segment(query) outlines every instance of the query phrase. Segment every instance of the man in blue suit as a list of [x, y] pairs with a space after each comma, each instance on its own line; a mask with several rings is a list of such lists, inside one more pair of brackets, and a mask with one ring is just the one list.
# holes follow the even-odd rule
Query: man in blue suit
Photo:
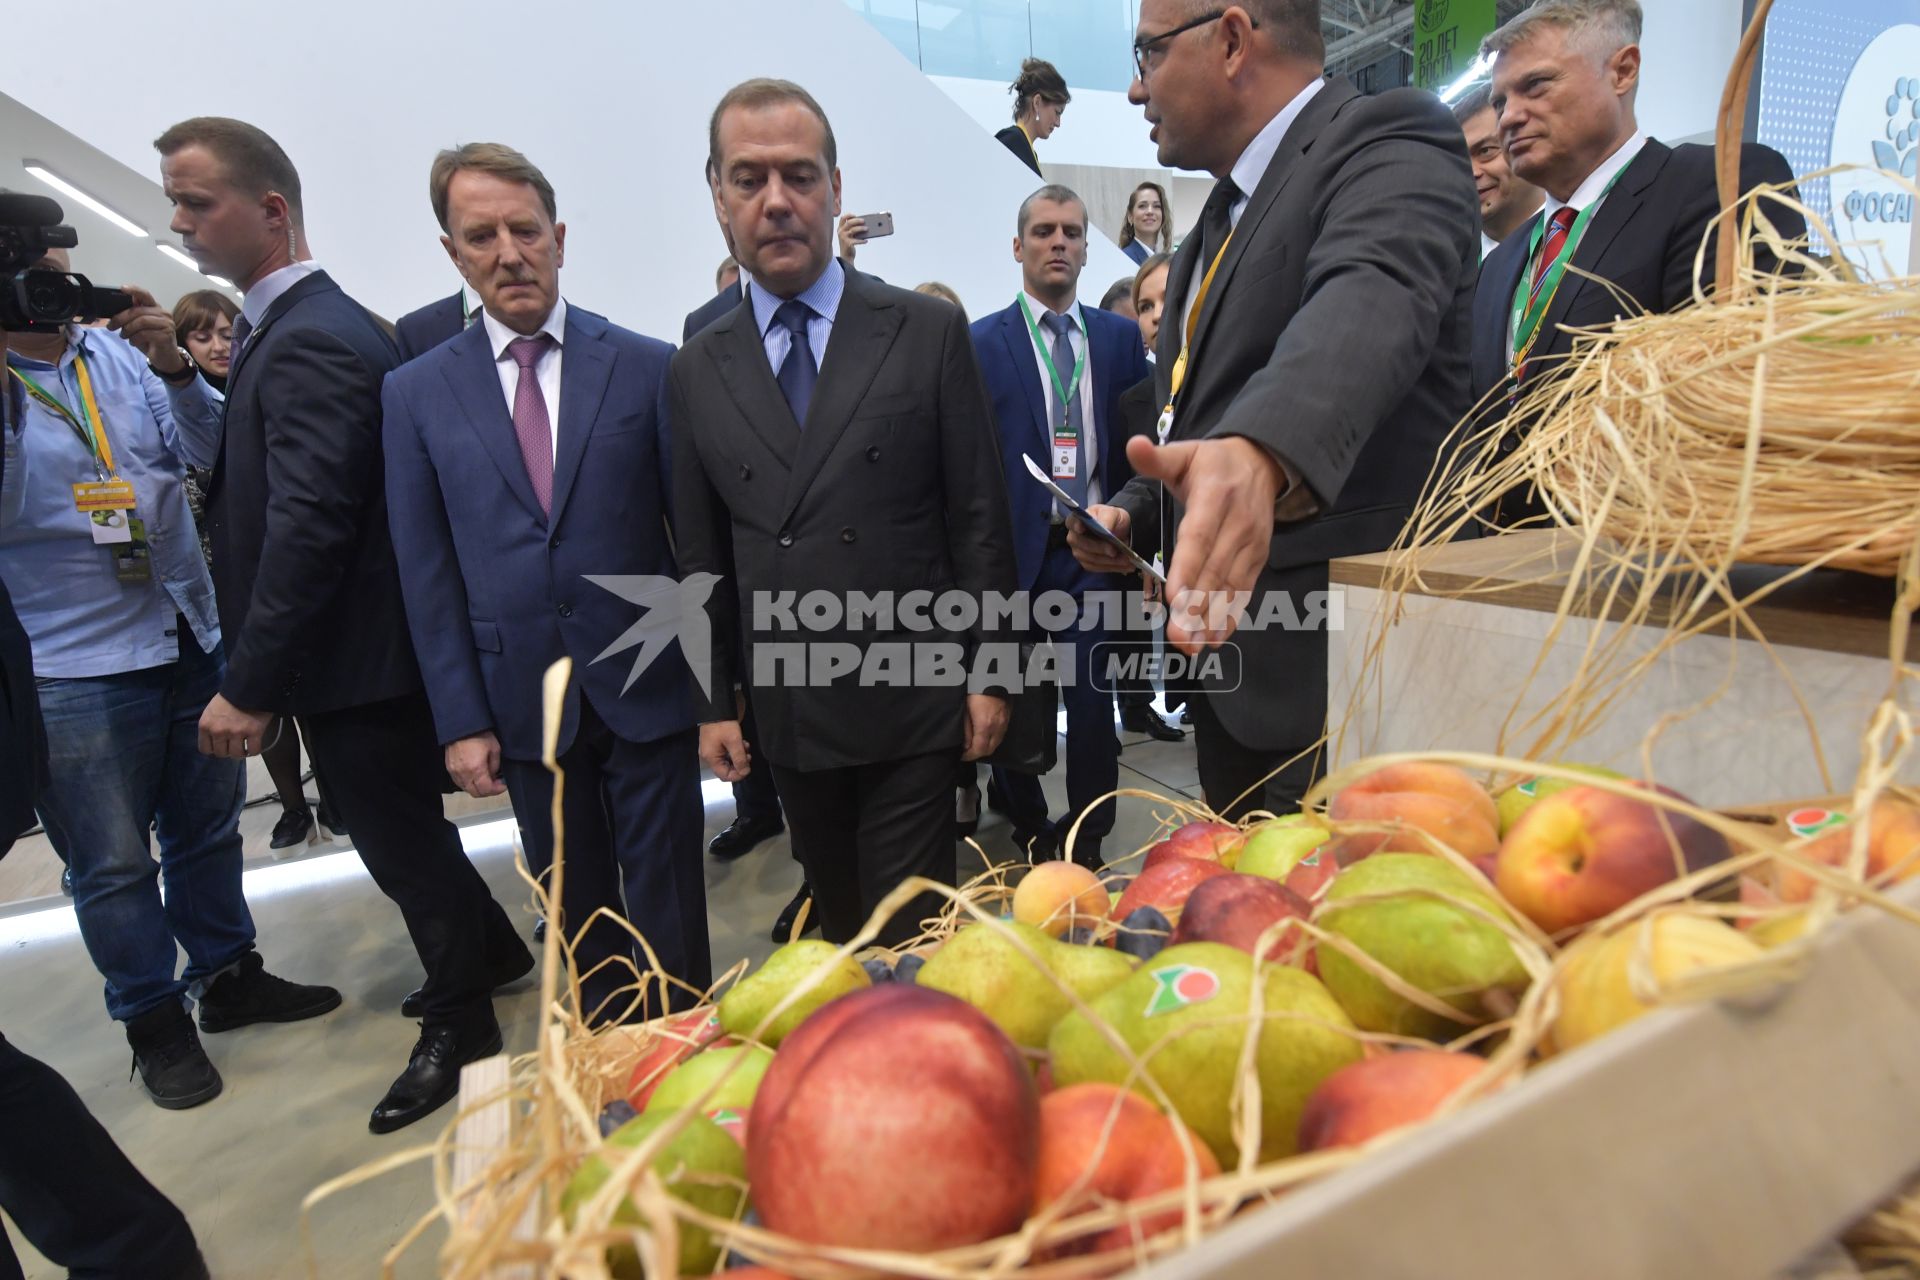
[[[1010, 307], [971, 325], [972, 339], [993, 407], [1010, 498], [1019, 585], [1032, 597], [1062, 591], [1082, 600], [1089, 591], [1119, 592], [1129, 579], [1082, 570], [1069, 549], [1058, 503], [1026, 470], [1029, 456], [1081, 503], [1102, 501], [1131, 479], [1119, 398], [1150, 373], [1136, 323], [1077, 302], [1077, 284], [1086, 260], [1086, 205], [1067, 187], [1048, 184], [1022, 203], [1013, 252], [1022, 269], [1023, 290]], [[1094, 803], [1117, 787], [1119, 746], [1114, 727], [1111, 680], [1095, 680], [1095, 649], [1108, 635], [1083, 615], [1073, 629], [1054, 636], [1067, 714], [1067, 788], [1070, 812], [1059, 824], [1050, 823], [1039, 779], [996, 768], [995, 777], [1008, 802], [1016, 844], [1035, 859], [1054, 856], [1078, 815], [1087, 813], [1072, 848], [1075, 860], [1097, 869], [1102, 865], [1100, 845], [1114, 825], [1114, 802]]]
[[479, 304], [464, 287], [453, 295], [435, 301], [408, 313], [395, 322], [394, 338], [402, 363], [406, 363], [456, 336], [480, 319], [482, 312]]
[[[557, 746], [564, 773], [565, 869], [561, 918], [570, 939], [602, 908], [633, 923], [670, 976], [703, 991], [711, 979], [700, 846], [703, 822], [691, 690], [674, 635], [675, 561], [666, 533], [669, 456], [662, 383], [672, 348], [566, 304], [558, 291], [565, 237], [549, 182], [523, 155], [499, 144], [470, 144], [436, 157], [430, 184], [445, 246], [485, 310], [481, 322], [395, 371], [384, 390], [389, 507], [407, 613], [450, 775], [474, 797], [509, 793], [536, 877], [552, 865], [552, 776], [542, 764], [542, 674], [563, 655], [573, 660]], [[586, 1013], [610, 1019], [640, 1012], [630, 995], [613, 997], [633, 980], [619, 958], [636, 958], [631, 937], [616, 920], [601, 919], [574, 944]], [[647, 1016], [689, 1001], [687, 993], [648, 989]], [[651, 613], [659, 636], [637, 643]]]

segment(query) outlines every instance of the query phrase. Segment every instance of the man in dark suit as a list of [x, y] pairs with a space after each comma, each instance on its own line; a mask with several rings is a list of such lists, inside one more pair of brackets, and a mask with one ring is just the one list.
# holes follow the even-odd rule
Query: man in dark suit
[[[1080, 616], [1054, 637], [1067, 715], [1067, 789], [1070, 813], [1057, 825], [1050, 821], [1038, 777], [997, 767], [994, 776], [1007, 800], [1016, 846], [1036, 860], [1053, 856], [1081, 814], [1086, 815], [1074, 840], [1073, 858], [1096, 870], [1102, 867], [1101, 842], [1114, 826], [1114, 801], [1099, 802], [1118, 786], [1118, 740], [1114, 732], [1112, 676], [1096, 670], [1096, 659], [1113, 652], [1105, 616], [1089, 616], [1083, 607], [1088, 592], [1118, 595], [1130, 585], [1121, 575], [1091, 573], [1080, 566], [1067, 546], [1067, 528], [1057, 500], [1033, 480], [1025, 462], [1030, 457], [1082, 504], [1118, 493], [1130, 478], [1119, 398], [1150, 372], [1136, 322], [1078, 304], [1077, 284], [1087, 256], [1085, 203], [1069, 188], [1050, 184], [1029, 195], [1019, 210], [1013, 251], [1022, 273], [1023, 290], [1012, 305], [971, 325], [974, 347], [991, 401], [1010, 501], [1019, 587], [1033, 598], [1058, 591], [1082, 603]], [[1046, 636], [1036, 624], [1025, 638], [1037, 642]]]
[[[1202, 784], [1209, 805], [1226, 814], [1294, 808], [1310, 781], [1327, 713], [1328, 560], [1383, 549], [1395, 541], [1448, 431], [1467, 406], [1468, 317], [1478, 261], [1476, 196], [1459, 127], [1432, 94], [1402, 89], [1364, 98], [1345, 80], [1326, 81], [1316, 9], [1280, 0], [1249, 0], [1197, 21], [1178, 0], [1143, 0], [1135, 43], [1138, 74], [1129, 92], [1154, 127], [1162, 165], [1210, 171], [1219, 180], [1196, 228], [1171, 263], [1156, 371], [1166, 444], [1131, 443], [1127, 453], [1139, 476], [1112, 503], [1091, 512], [1147, 554], [1169, 541], [1170, 643], [1220, 663], [1197, 672], [1200, 692], [1190, 698]], [[1070, 539], [1087, 568], [1117, 570], [1127, 562], [1077, 529]], [[1238, 653], [1201, 653], [1234, 637]], [[1229, 606], [1244, 591], [1246, 627]]]
[[[542, 686], [545, 669], [564, 655], [573, 660], [557, 747], [566, 778], [564, 923], [582, 978], [582, 1014], [660, 1013], [674, 990], [618, 994], [646, 964], [617, 918], [624, 916], [648, 940], [665, 973], [703, 992], [711, 980], [703, 876], [698, 855], [702, 819], [693, 711], [677, 647], [651, 653], [633, 678], [619, 640], [639, 619], [614, 577], [672, 579], [676, 570], [666, 528], [671, 456], [661, 394], [671, 348], [568, 305], [558, 291], [565, 236], [549, 182], [521, 153], [483, 142], [439, 153], [429, 182], [446, 249], [484, 306], [483, 322], [388, 378], [383, 398], [387, 494], [407, 611], [449, 773], [470, 796], [510, 794], [534, 875], [544, 876], [553, 863], [552, 776], [543, 763]], [[601, 909], [616, 917], [586, 924]]]
[[737, 273], [733, 282], [721, 288], [715, 296], [687, 316], [683, 326], [683, 344], [721, 318], [731, 313], [744, 298], [744, 286]]
[[298, 174], [279, 145], [255, 126], [224, 118], [195, 118], [174, 126], [156, 141], [176, 232], [203, 267], [238, 281], [245, 296], [228, 381], [223, 442], [207, 498], [221, 627], [228, 644], [227, 675], [200, 720], [201, 751], [221, 758], [258, 754], [275, 713], [301, 716], [307, 746], [372, 878], [399, 908], [426, 972], [423, 1030], [404, 1071], [373, 1111], [370, 1128], [383, 1133], [410, 1124], [455, 1096], [460, 1066], [502, 1047], [490, 989], [531, 968], [531, 956], [461, 848], [459, 833], [443, 816], [441, 753], [408, 634], [382, 479], [380, 387], [398, 356], [380, 324], [312, 263], [303, 238]]
[[448, 297], [437, 300], [402, 316], [394, 325], [394, 338], [403, 364], [457, 336], [481, 317], [481, 306], [476, 302], [470, 304], [466, 291], [462, 289]]
[[[714, 639], [701, 730], [701, 759], [726, 782], [770, 764], [829, 941], [852, 938], [884, 896], [911, 875], [949, 882], [957, 875], [953, 783], [958, 760], [990, 754], [1006, 729], [1007, 701], [969, 686], [965, 673], [982, 635], [979, 625], [911, 630], [909, 592], [1011, 593], [1014, 573], [1005, 491], [989, 411], [962, 316], [940, 300], [883, 286], [845, 268], [832, 254], [840, 183], [831, 128], [813, 97], [789, 82], [756, 79], [733, 88], [715, 110], [710, 129], [710, 181], [749, 284], [747, 303], [695, 337], [671, 362], [670, 416], [699, 424], [676, 448], [676, 528], [683, 572], [712, 572], [723, 580], [710, 599]], [[845, 602], [856, 592], [901, 602], [894, 624], [802, 629], [768, 601], [791, 592]], [[908, 642], [894, 648], [959, 653], [960, 681], [868, 678], [877, 639]], [[850, 653], [862, 670], [834, 674], [772, 669], [797, 651], [803, 666]], [[747, 743], [737, 718], [734, 684], [751, 685], [761, 740]], [[898, 912], [882, 937], [896, 942], [915, 933], [919, 910]]]
[[[1693, 299], [1694, 263], [1709, 225], [1720, 211], [1712, 146], [1668, 147], [1641, 132], [1634, 116], [1640, 69], [1641, 10], [1636, 0], [1613, 0], [1599, 7], [1542, 0], [1490, 36], [1482, 50], [1493, 58], [1492, 101], [1512, 171], [1547, 192], [1544, 208], [1486, 259], [1474, 304], [1473, 386], [1476, 399], [1495, 393], [1487, 411], [1503, 414], [1511, 391], [1563, 364], [1575, 341], [1569, 330], [1604, 325], [1624, 315], [1672, 311]], [[1767, 146], [1746, 145], [1740, 163], [1742, 188], [1794, 180], [1785, 159]], [[1768, 203], [1766, 215], [1788, 239], [1805, 233], [1803, 217], [1781, 204]], [[1544, 511], [1536, 503], [1515, 499], [1502, 503], [1501, 519]], [[1715, 254], [1709, 248], [1700, 281], [1711, 289]], [[1507, 453], [1518, 447], [1518, 433], [1509, 431], [1498, 446]]]

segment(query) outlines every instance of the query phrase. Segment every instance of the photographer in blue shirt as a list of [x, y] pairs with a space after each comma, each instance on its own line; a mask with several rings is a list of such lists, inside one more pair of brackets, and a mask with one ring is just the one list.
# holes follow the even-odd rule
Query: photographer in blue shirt
[[[71, 868], [80, 934], [105, 982], [107, 1010], [126, 1030], [143, 1083], [157, 1105], [178, 1110], [208, 1102], [222, 1087], [182, 1001], [191, 992], [205, 1032], [318, 1016], [339, 1006], [337, 990], [289, 983], [264, 971], [241, 883], [244, 761], [203, 756], [197, 749], [199, 715], [221, 683], [223, 660], [213, 590], [185, 493], [185, 464], [214, 465], [225, 407], [176, 342], [170, 315], [137, 289], [134, 307], [113, 318], [111, 328], [9, 335], [4, 479], [0, 479], [0, 571], [29, 637], [48, 742], [50, 777], [37, 809], [52, 845]], [[38, 266], [70, 271], [65, 252], [53, 249]], [[177, 974], [176, 945], [188, 955], [185, 973]], [[159, 839], [156, 865], [148, 832]]]

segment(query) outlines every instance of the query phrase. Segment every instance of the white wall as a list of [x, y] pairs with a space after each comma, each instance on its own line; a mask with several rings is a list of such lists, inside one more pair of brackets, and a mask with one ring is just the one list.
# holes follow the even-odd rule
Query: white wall
[[1742, 33], [1742, 0], [1642, 0], [1644, 17], [1642, 84], [1636, 104], [1638, 122], [1649, 135], [1670, 144], [1686, 141], [1711, 141], [1725, 80]]
[[[1059, 129], [1036, 148], [1043, 168], [1051, 164], [1093, 165], [1135, 169], [1160, 169], [1141, 108], [1130, 103], [1124, 93], [1075, 88]], [[1006, 83], [945, 76], [928, 76], [930, 80], [984, 130], [992, 134], [1012, 123], [1012, 98]]]
[[[797, 79], [820, 99], [835, 126], [849, 211], [893, 211], [900, 233], [860, 251], [859, 265], [903, 286], [938, 278], [956, 287], [974, 316], [1007, 305], [1019, 284], [1010, 249], [1012, 212], [1033, 187], [1032, 176], [869, 26], [837, 0], [733, 0], [692, 6], [559, 0], [534, 8], [507, 0], [471, 0], [457, 9], [374, 0], [338, 0], [325, 6], [227, 5], [219, 23], [188, 23], [166, 7], [114, 5], [112, 21], [90, 24], [85, 42], [88, 65], [150, 68], [116, 80], [112, 93], [73, 94], [71, 60], [11, 58], [0, 64], [0, 89], [134, 169], [158, 175], [151, 140], [172, 121], [198, 113], [241, 116], [274, 134], [301, 170], [313, 254], [361, 301], [390, 318], [452, 291], [458, 281], [440, 248], [426, 193], [428, 164], [441, 146], [494, 139], [521, 148], [553, 181], [569, 232], [563, 288], [570, 298], [629, 327], [678, 340], [684, 315], [711, 296], [713, 268], [725, 251], [703, 178], [708, 112], [727, 87], [752, 74]], [[1086, 278], [1108, 282], [1131, 266], [1111, 243], [1096, 239]]]

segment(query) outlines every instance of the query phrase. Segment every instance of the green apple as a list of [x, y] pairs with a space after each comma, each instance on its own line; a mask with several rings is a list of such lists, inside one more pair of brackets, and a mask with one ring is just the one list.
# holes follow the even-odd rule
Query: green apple
[[[739, 1217], [745, 1201], [747, 1172], [745, 1153], [739, 1142], [707, 1117], [692, 1114], [683, 1128], [655, 1154], [651, 1164], [671, 1195], [706, 1213], [722, 1219]], [[602, 1153], [588, 1157], [563, 1191], [560, 1210], [570, 1226], [582, 1205], [605, 1185], [625, 1152], [637, 1147], [684, 1112], [649, 1111], [619, 1127], [603, 1144]], [[680, 1249], [677, 1273], [687, 1276], [702, 1276], [712, 1272], [721, 1255], [720, 1245], [707, 1230], [683, 1222], [676, 1224]], [[608, 1248], [607, 1259], [612, 1274], [620, 1280], [639, 1280], [644, 1274], [636, 1252], [629, 1244]], [[619, 1224], [650, 1226], [630, 1199], [622, 1199], [611, 1220]]]
[[700, 1099], [721, 1075], [731, 1070], [724, 1083], [701, 1105], [706, 1113], [721, 1108], [744, 1111], [750, 1108], [759, 1084], [774, 1056], [771, 1050], [760, 1044], [744, 1044], [706, 1049], [694, 1055], [671, 1071], [661, 1082], [647, 1101], [646, 1111], [669, 1111], [692, 1105]]
[[1260, 824], [1252, 829], [1241, 849], [1236, 870], [1244, 874], [1252, 874], [1284, 882], [1295, 865], [1329, 839], [1332, 834], [1306, 814], [1292, 814]]

